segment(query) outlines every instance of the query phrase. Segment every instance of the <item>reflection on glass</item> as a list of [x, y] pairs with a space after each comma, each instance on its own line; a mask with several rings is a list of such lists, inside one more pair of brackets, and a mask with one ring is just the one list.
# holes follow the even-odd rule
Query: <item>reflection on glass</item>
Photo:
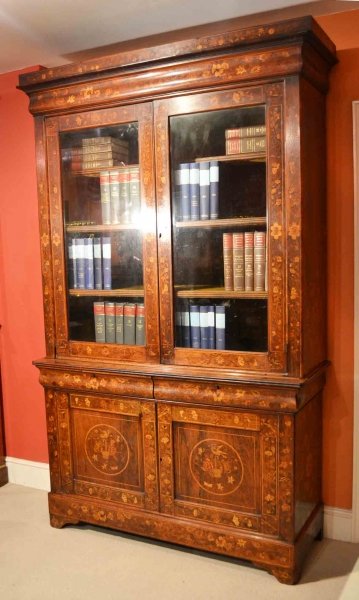
[[176, 326], [175, 341], [176, 347], [265, 352], [268, 344], [267, 285], [267, 251], [266, 236], [267, 218], [266, 195], [266, 137], [265, 106], [258, 106], [206, 112], [170, 117], [170, 140], [172, 188], [174, 309]]
[[108, 127], [96, 128], [60, 134], [62, 164], [62, 187], [66, 248], [66, 264], [68, 284], [68, 306], [69, 336], [71, 340], [91, 341], [101, 343], [139, 345], [145, 345], [143, 280], [142, 235], [140, 224], [141, 203], [138, 140], [138, 124], [134, 122]]

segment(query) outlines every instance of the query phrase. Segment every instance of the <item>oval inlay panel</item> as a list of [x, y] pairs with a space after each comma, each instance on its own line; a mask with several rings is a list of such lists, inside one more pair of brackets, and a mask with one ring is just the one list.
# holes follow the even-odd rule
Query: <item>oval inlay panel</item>
[[123, 472], [126, 468], [128, 464], [130, 455], [128, 445], [122, 434], [115, 428], [109, 425], [101, 424], [93, 427], [88, 431], [85, 442], [85, 447], [86, 455], [92, 467], [103, 474], [115, 476]]
[[243, 477], [243, 466], [242, 461], [237, 451], [229, 444], [221, 440], [208, 438], [197, 443], [193, 448], [190, 455], [189, 463], [190, 471], [197, 484], [208, 493], [221, 496], [233, 493], [241, 484]]

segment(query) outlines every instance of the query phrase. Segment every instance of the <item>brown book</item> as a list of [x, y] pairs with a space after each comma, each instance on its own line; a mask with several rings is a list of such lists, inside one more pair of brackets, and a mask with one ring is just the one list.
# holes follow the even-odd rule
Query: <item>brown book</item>
[[265, 151], [266, 147], [266, 136], [253, 136], [255, 137], [241, 138], [235, 138], [226, 140], [226, 155], [246, 153], [256, 152], [260, 152]]
[[245, 287], [244, 283], [244, 233], [233, 233], [233, 282], [235, 291], [244, 291]]
[[227, 129], [225, 132], [225, 139], [241, 138], [259, 136], [265, 136], [266, 132], [266, 125], [262, 125], [246, 126], [242, 127]]
[[254, 291], [265, 291], [265, 282], [266, 260], [266, 233], [261, 231], [255, 231], [254, 234]]
[[254, 255], [254, 236], [253, 232], [244, 232], [244, 256], [245, 278], [245, 291], [253, 291], [254, 283], [254, 265], [253, 261]]
[[233, 233], [223, 233], [223, 254], [224, 276], [224, 286], [225, 290], [229, 291], [233, 291]]

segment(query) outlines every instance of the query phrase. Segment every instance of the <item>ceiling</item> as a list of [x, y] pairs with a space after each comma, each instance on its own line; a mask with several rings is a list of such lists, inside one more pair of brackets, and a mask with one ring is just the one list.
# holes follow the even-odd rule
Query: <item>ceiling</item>
[[266, 18], [263, 14], [258, 18], [275, 20], [278, 11], [278, 18], [285, 18], [302, 14], [323, 14], [358, 8], [357, 2], [336, 0], [313, 2], [294, 0], [100, 0], [0, 0], [0, 72], [2, 73], [40, 64], [49, 67], [86, 58], [86, 49], [101, 47], [99, 53], [105, 54], [111, 52], [114, 44], [128, 40], [219, 21], [236, 18], [240, 21], [247, 16], [265, 12]]

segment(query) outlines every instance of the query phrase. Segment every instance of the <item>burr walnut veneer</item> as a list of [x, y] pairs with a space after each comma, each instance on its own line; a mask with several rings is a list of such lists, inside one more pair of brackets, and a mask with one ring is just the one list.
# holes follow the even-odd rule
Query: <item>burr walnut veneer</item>
[[[47, 355], [36, 362], [46, 397], [51, 483], [49, 501], [51, 524], [56, 527], [81, 521], [246, 560], [270, 571], [283, 583], [296, 582], [311, 541], [322, 532], [321, 475], [321, 400], [326, 366], [325, 149], [325, 100], [329, 71], [335, 60], [334, 46], [310, 17], [166, 44], [21, 75], [19, 87], [28, 94], [36, 125], [39, 207]], [[246, 255], [245, 287], [228, 285], [223, 239], [241, 239], [240, 233], [267, 241], [263, 251], [254, 247], [254, 269]], [[190, 216], [185, 214], [186, 184], [182, 170], [207, 169], [210, 193], [219, 203], [208, 216], [201, 198], [200, 213], [194, 190], [203, 188], [190, 188]], [[143, 306], [145, 336], [124, 344], [120, 320], [110, 312], [133, 307], [137, 315], [128, 325], [140, 331]], [[80, 281], [83, 255], [73, 248], [97, 243], [102, 247], [103, 263], [86, 254], [89, 273]], [[106, 244], [110, 244], [110, 283], [94, 285], [89, 278], [94, 264], [105, 270]], [[133, 177], [137, 178], [134, 193], [121, 186], [118, 216], [116, 187], [104, 188], [106, 177]], [[238, 151], [233, 156], [225, 142], [234, 136]], [[110, 189], [111, 214], [107, 213], [105, 189]]]

